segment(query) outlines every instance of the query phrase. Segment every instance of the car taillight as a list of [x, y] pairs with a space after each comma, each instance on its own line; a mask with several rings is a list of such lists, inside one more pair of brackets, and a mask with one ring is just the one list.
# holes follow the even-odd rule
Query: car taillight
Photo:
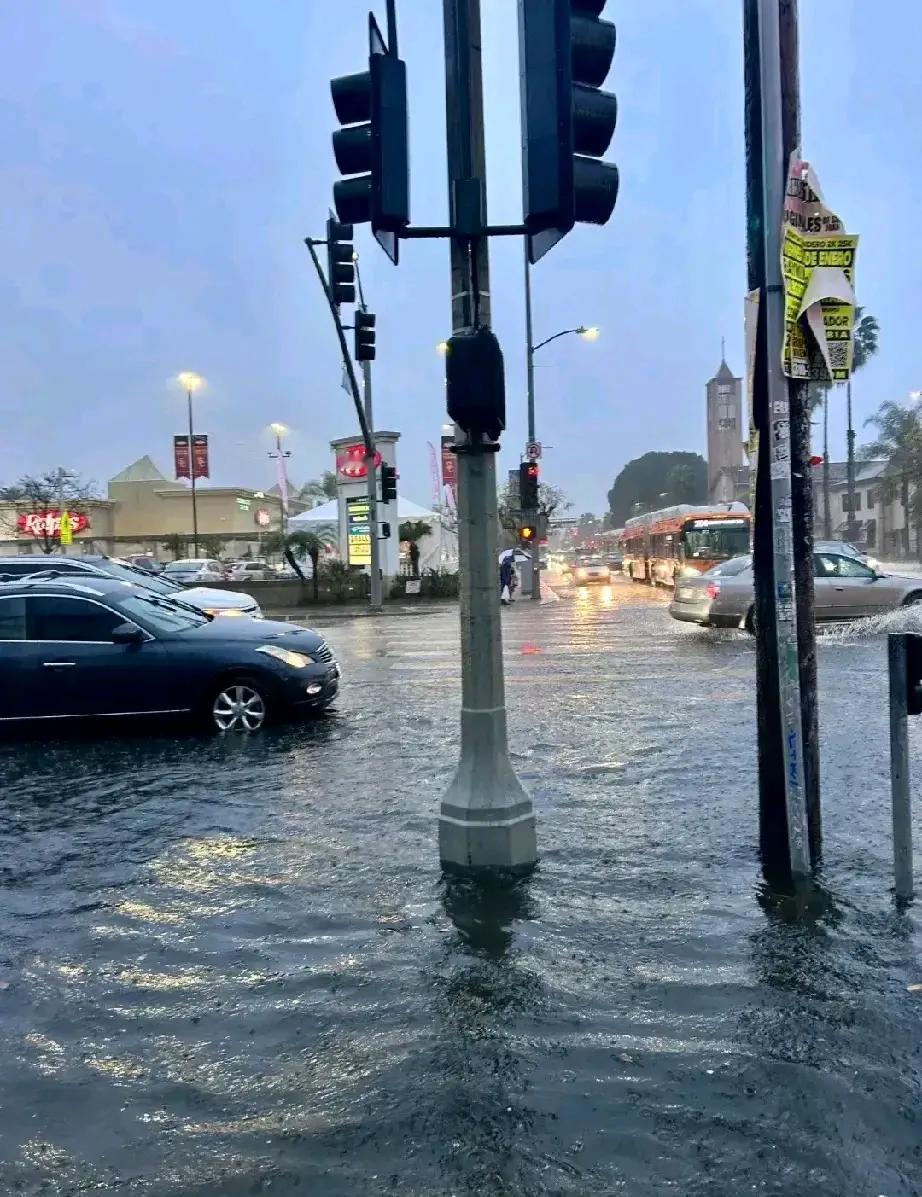
[[705, 592], [708, 598], [712, 600], [718, 598], [720, 591], [720, 585], [715, 582], [711, 582], [706, 587]]

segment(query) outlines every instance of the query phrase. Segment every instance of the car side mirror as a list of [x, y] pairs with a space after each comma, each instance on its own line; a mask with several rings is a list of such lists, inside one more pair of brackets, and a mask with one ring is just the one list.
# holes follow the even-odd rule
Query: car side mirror
[[146, 638], [143, 630], [137, 625], [129, 621], [127, 621], [116, 626], [111, 633], [111, 639], [114, 644], [129, 645], [133, 645], [143, 643]]

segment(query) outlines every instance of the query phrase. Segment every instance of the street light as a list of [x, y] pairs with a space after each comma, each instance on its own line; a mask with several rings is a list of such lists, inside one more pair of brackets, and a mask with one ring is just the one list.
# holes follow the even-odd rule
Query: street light
[[445, 339], [441, 341], [436, 344], [436, 350], [441, 356], [445, 356], [448, 351], [448, 343]]
[[195, 464], [193, 454], [193, 415], [192, 396], [204, 387], [205, 383], [204, 377], [193, 371], [182, 371], [177, 376], [177, 382], [186, 391], [188, 412], [188, 454], [192, 501], [193, 529], [193, 556], [198, 557], [198, 535], [197, 504], [195, 474]]
[[524, 241], [524, 263], [527, 359], [527, 410], [528, 442], [535, 442], [534, 379], [534, 355], [538, 349], [563, 336], [573, 334], [578, 335], [588, 341], [595, 341], [599, 335], [599, 327], [581, 325], [575, 328], [565, 329], [541, 341], [536, 346], [533, 342], [530, 272], [531, 268], [528, 255], [528, 242], [527, 237]]
[[270, 458], [277, 461], [278, 482], [281, 502], [280, 530], [283, 538], [287, 530], [288, 500], [288, 481], [285, 463], [291, 456], [291, 452], [283, 449], [281, 440], [288, 434], [289, 430], [284, 424], [277, 422], [269, 424], [269, 428], [275, 437], [276, 445], [275, 451], [268, 454]]

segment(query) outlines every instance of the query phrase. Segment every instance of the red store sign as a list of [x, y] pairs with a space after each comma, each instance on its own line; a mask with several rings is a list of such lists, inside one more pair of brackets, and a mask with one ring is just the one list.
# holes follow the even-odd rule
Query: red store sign
[[[337, 453], [336, 462], [337, 473], [352, 481], [367, 477], [367, 469], [365, 461], [365, 449], [362, 441], [340, 448]], [[382, 460], [380, 452], [375, 452], [374, 463], [376, 470], [380, 465]]]
[[[25, 533], [37, 538], [60, 538], [61, 526], [61, 511], [54, 510], [41, 513], [21, 513], [17, 519], [17, 525], [20, 532]], [[91, 523], [85, 514], [73, 512], [68, 512], [68, 518], [73, 534], [77, 534], [89, 528]]]

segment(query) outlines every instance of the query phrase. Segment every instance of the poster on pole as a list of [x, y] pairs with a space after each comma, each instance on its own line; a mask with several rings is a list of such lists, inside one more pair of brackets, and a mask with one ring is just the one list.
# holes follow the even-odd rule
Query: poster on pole
[[207, 435], [194, 435], [192, 439], [192, 465], [195, 478], [209, 478], [209, 462], [208, 439]]
[[444, 434], [441, 438], [441, 451], [442, 481], [443, 491], [447, 493], [449, 504], [453, 510], [457, 508], [457, 455], [451, 450], [454, 443], [454, 436]]
[[785, 294], [785, 323], [782, 361], [784, 373], [793, 379], [840, 383], [849, 379], [853, 361], [853, 331], [855, 319], [854, 269], [859, 236], [846, 233], [840, 218], [825, 205], [816, 175], [808, 163], [800, 159], [798, 150], [790, 159], [786, 188], [782, 245], [782, 270]]
[[346, 499], [347, 517], [347, 563], [351, 566], [371, 566], [371, 543], [369, 519], [369, 498], [360, 496]]
[[176, 479], [191, 477], [191, 468], [189, 446], [189, 439], [187, 435], [179, 435], [173, 437], [174, 457], [174, 474]]

